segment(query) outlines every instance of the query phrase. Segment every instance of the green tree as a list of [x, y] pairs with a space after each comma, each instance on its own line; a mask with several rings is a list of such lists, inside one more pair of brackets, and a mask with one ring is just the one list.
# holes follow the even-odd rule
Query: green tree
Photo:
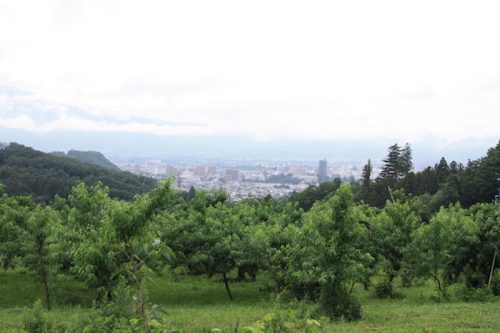
[[320, 284], [320, 310], [331, 318], [335, 319], [344, 318], [348, 320], [355, 320], [361, 317], [360, 305], [356, 298], [350, 293], [352, 283], [360, 278], [363, 274], [363, 263], [370, 257], [368, 253], [363, 253], [358, 246], [364, 228], [359, 223], [359, 213], [353, 203], [353, 196], [349, 185], [343, 185], [326, 203], [316, 204], [310, 212], [306, 214], [303, 229], [295, 235], [289, 259], [293, 272], [293, 276], [296, 282], [308, 285]]
[[384, 164], [381, 173], [380, 177], [394, 180], [398, 180], [401, 175], [401, 147], [396, 143], [388, 148], [388, 153], [387, 158], [383, 160]]
[[373, 217], [373, 222], [371, 225], [371, 237], [373, 245], [373, 256], [377, 258], [378, 267], [381, 267], [385, 275], [385, 279], [379, 287], [378, 285], [379, 296], [383, 297], [392, 296], [392, 291], [393, 281], [400, 272], [403, 266], [404, 256], [408, 246], [411, 242], [411, 235], [417, 229], [420, 224], [420, 219], [407, 202], [400, 202], [399, 200], [394, 203], [388, 201], [385, 208], [378, 214]]
[[37, 206], [31, 213], [27, 221], [25, 232], [23, 236], [24, 254], [23, 259], [23, 263], [26, 268], [35, 273], [42, 286], [46, 305], [49, 311], [51, 307], [51, 301], [49, 284], [51, 271], [54, 271], [55, 259], [50, 245], [54, 242], [52, 235], [54, 234], [53, 229], [58, 227], [60, 223], [57, 213], [50, 208]]
[[[69, 199], [71, 207], [66, 224], [66, 229], [61, 235], [63, 245], [61, 249], [69, 251], [70, 271], [83, 281], [91, 288], [95, 289], [99, 298], [105, 296], [110, 297], [113, 289], [119, 281], [119, 277], [127, 275], [125, 268], [130, 261], [130, 257], [135, 255], [143, 259], [146, 253], [150, 253], [155, 239], [159, 239], [157, 227], [151, 222], [156, 214], [168, 208], [174, 196], [168, 181], [146, 195], [138, 196], [130, 203], [114, 201], [110, 200], [107, 188], [98, 183], [89, 190], [83, 185], [76, 187]], [[154, 267], [162, 264], [159, 257], [148, 257], [147, 267]]]
[[362, 188], [361, 186], [362, 196], [366, 202], [370, 192], [371, 182], [371, 174], [373, 169], [372, 166], [371, 161], [369, 158], [367, 164], [364, 165], [362, 175]]
[[23, 250], [22, 243], [23, 231], [26, 227], [26, 222], [27, 220], [33, 205], [30, 197], [10, 197], [5, 193], [0, 196], [0, 266], [5, 269], [13, 267], [16, 265], [16, 261], [23, 256]]
[[404, 148], [401, 149], [400, 166], [400, 173], [403, 177], [404, 176], [408, 175], [413, 168], [412, 154], [412, 150], [410, 144], [406, 143]]
[[413, 167], [412, 154], [412, 150], [410, 144], [406, 143], [404, 148], [401, 147], [396, 143], [388, 148], [388, 153], [387, 158], [383, 160], [384, 164], [380, 177], [388, 179], [397, 180], [409, 174]]
[[428, 278], [432, 278], [436, 284], [437, 290], [441, 293], [443, 297], [448, 298], [446, 291], [446, 278], [450, 272], [450, 267], [460, 254], [462, 249], [477, 242], [477, 227], [474, 222], [458, 204], [447, 209], [442, 208], [430, 221], [428, 224], [422, 226], [414, 232], [412, 245], [407, 254], [408, 259], [414, 274], [421, 277]]

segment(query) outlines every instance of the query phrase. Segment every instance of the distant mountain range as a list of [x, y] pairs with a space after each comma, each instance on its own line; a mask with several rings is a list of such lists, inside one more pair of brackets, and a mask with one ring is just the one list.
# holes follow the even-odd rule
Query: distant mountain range
[[83, 163], [91, 164], [103, 167], [107, 169], [116, 171], [120, 171], [119, 167], [118, 167], [108, 160], [102, 153], [95, 151], [86, 151], [70, 150], [67, 154], [63, 152], [55, 151], [57, 152], [52, 152], [53, 155], [65, 157], [69, 157], [79, 161]]
[[91, 185], [98, 181], [108, 186], [112, 197], [128, 200], [137, 194], [144, 193], [152, 189], [156, 183], [154, 179], [147, 177], [137, 176], [127, 172], [120, 171], [100, 153], [92, 152], [71, 152], [63, 156], [59, 153], [54, 154], [44, 153], [16, 143], [0, 147], [0, 180], [9, 195], [31, 195], [36, 202], [51, 202], [56, 194], [65, 197], [70, 193], [73, 186], [81, 182]]
[[[36, 149], [47, 152], [54, 151], [67, 151], [71, 149], [86, 151], [90, 150], [102, 152], [113, 161], [126, 160], [136, 158], [191, 158], [230, 159], [309, 160], [317, 161], [326, 158], [329, 162], [365, 164], [369, 157], [377, 165], [386, 157], [388, 147], [397, 141], [389, 139], [357, 140], [327, 140], [323, 141], [305, 140], [278, 140], [260, 141], [245, 137], [227, 136], [187, 137], [136, 133], [75, 131], [58, 131], [38, 133], [3, 127], [0, 123], [0, 141], [11, 142], [21, 142]], [[448, 160], [466, 163], [468, 159], [478, 159], [490, 147], [496, 145], [499, 136], [482, 139], [465, 139], [452, 143], [447, 143], [431, 136], [418, 141], [406, 140], [399, 140], [398, 143], [403, 145], [407, 141], [412, 145], [414, 162], [418, 166], [426, 166], [437, 161], [443, 156]]]

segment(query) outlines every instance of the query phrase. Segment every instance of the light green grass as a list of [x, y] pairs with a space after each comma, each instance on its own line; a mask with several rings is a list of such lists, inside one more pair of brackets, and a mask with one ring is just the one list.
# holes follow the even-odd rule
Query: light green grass
[[[363, 305], [363, 320], [353, 323], [321, 321], [325, 332], [500, 332], [500, 298], [496, 297], [487, 302], [466, 303], [458, 301], [439, 303], [433, 301], [434, 289], [430, 283], [423, 286], [406, 289], [397, 288], [402, 298], [380, 300], [360, 288], [355, 290]], [[217, 327], [227, 332], [232, 331], [239, 320], [240, 327], [254, 322], [275, 309], [275, 303], [266, 290], [267, 278], [261, 275], [255, 283], [232, 283], [231, 287], [235, 300], [230, 302], [220, 278], [180, 276], [177, 281], [170, 274], [165, 274], [149, 285], [149, 295], [151, 302], [159, 305], [165, 312], [169, 326], [185, 332], [198, 332], [203, 328], [212, 328]], [[31, 275], [18, 271], [0, 271], [0, 332], [22, 332], [21, 317], [24, 306], [31, 306], [35, 300], [41, 296], [41, 290]], [[68, 323], [77, 320], [78, 316], [90, 314], [94, 311], [89, 308], [93, 295], [80, 284], [68, 278], [59, 277], [58, 287], [54, 289], [55, 308], [49, 315], [53, 321]], [[311, 304], [305, 306], [313, 309], [315, 305]]]

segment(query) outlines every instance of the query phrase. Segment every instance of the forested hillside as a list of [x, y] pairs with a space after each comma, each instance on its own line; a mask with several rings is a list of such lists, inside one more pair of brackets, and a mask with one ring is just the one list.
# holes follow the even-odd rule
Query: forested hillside
[[103, 167], [112, 170], [116, 171], [120, 171], [120, 169], [105, 157], [102, 153], [95, 151], [86, 151], [70, 150], [67, 154], [63, 152], [54, 152], [51, 154], [58, 156], [66, 156], [74, 159], [79, 161], [83, 163], [91, 164]]
[[48, 202], [53, 201], [55, 194], [65, 197], [70, 193], [72, 187], [81, 182], [90, 185], [98, 181], [108, 186], [112, 197], [129, 200], [136, 194], [147, 192], [152, 189], [155, 183], [153, 179], [145, 177], [139, 177], [127, 172], [115, 171], [103, 167], [80, 162], [72, 158], [53, 155], [41, 152], [15, 143], [11, 144], [0, 151], [0, 182], [4, 184], [9, 195], [32, 195], [34, 200]]

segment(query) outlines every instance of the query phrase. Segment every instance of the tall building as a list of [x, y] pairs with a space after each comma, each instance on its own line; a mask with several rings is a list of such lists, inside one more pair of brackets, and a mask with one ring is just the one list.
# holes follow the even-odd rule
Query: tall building
[[217, 172], [216, 166], [212, 165], [209, 165], [207, 168], [207, 175], [210, 176], [214, 176], [218, 173]]
[[204, 177], [206, 174], [206, 169], [204, 165], [200, 166], [196, 166], [193, 171], [193, 174], [196, 176]]
[[328, 180], [327, 167], [327, 160], [325, 159], [319, 161], [318, 175], [318, 182], [320, 183], [325, 181]]
[[239, 171], [235, 169], [226, 169], [225, 171], [225, 175], [224, 177], [225, 181], [238, 181], [239, 179]]

